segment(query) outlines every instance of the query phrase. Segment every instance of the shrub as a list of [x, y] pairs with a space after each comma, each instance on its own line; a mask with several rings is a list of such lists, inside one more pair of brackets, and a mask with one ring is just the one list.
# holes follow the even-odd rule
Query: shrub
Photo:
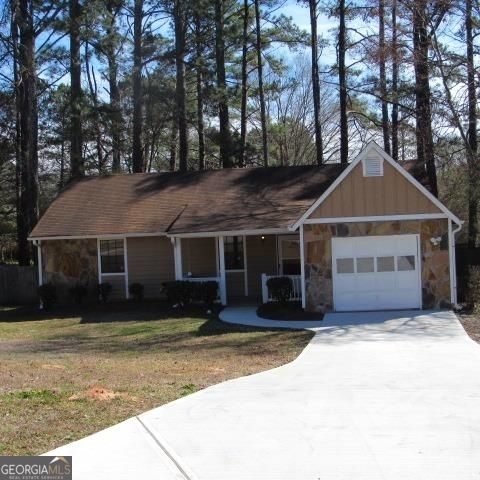
[[97, 289], [98, 297], [103, 303], [107, 302], [110, 296], [112, 290], [112, 286], [109, 282], [106, 282], [98, 284]]
[[192, 296], [193, 292], [192, 283], [194, 282], [180, 281], [174, 281], [166, 282], [162, 284], [163, 287], [162, 292], [164, 292], [167, 298], [168, 303], [173, 306], [178, 306], [176, 305], [184, 306], [190, 304], [192, 300]]
[[46, 283], [38, 287], [37, 291], [40, 297], [43, 309], [48, 311], [53, 307], [57, 300], [57, 296], [56, 289], [55, 285], [51, 283]]
[[144, 292], [144, 287], [142, 284], [138, 283], [133, 283], [129, 285], [129, 293], [133, 298], [135, 301], [139, 301], [143, 300]]
[[468, 279], [469, 277], [467, 290], [468, 294], [468, 303], [472, 306], [475, 311], [480, 311], [480, 266], [472, 266], [469, 268]]
[[207, 306], [208, 309], [212, 309], [214, 303], [218, 296], [218, 282], [214, 281], [207, 281], [203, 282], [197, 282], [196, 285], [194, 299], [203, 303]]
[[215, 281], [195, 282], [182, 280], [180, 281], [163, 282], [163, 291], [166, 295], [168, 303], [174, 306], [179, 305], [183, 307], [192, 303], [193, 302], [200, 302], [205, 303], [208, 308], [212, 306], [217, 297], [218, 287], [218, 283]]
[[81, 284], [76, 284], [76, 285], [70, 288], [69, 291], [70, 294], [73, 298], [76, 303], [80, 305], [83, 301], [86, 296], [87, 296], [88, 290], [86, 286]]
[[293, 283], [290, 277], [272, 277], [267, 280], [267, 286], [271, 295], [275, 301], [282, 303], [286, 303], [291, 296], [293, 289]]

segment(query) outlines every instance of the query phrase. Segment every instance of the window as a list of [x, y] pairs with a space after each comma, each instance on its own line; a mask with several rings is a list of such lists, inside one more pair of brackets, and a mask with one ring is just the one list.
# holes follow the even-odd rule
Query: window
[[377, 271], [380, 272], [393, 272], [395, 269], [394, 261], [394, 257], [392, 256], [385, 256], [383, 257], [377, 257]]
[[401, 271], [410, 271], [415, 270], [415, 256], [413, 255], [408, 255], [406, 256], [398, 256], [397, 259], [398, 270]]
[[372, 257], [366, 257], [364, 258], [358, 258], [356, 259], [357, 263], [357, 273], [367, 273], [374, 272], [374, 258]]
[[341, 258], [337, 259], [337, 273], [340, 274], [345, 274], [354, 273], [354, 259], [352, 258]]
[[225, 263], [225, 270], [244, 270], [244, 253], [243, 236], [231, 236], [229, 237], [225, 237], [224, 243]]
[[124, 239], [116, 239], [114, 240], [100, 240], [101, 269], [101, 273], [103, 274], [124, 273], [125, 269], [124, 260]]

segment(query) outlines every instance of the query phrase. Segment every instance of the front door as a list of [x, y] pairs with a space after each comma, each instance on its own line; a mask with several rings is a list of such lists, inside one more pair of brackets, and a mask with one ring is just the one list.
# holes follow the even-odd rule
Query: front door
[[300, 254], [300, 243], [298, 235], [284, 235], [278, 237], [279, 263], [279, 275], [301, 275]]

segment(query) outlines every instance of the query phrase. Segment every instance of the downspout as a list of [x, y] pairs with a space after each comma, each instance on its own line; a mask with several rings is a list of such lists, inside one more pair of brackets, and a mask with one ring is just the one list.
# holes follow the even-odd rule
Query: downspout
[[458, 299], [457, 290], [457, 285], [456, 262], [455, 239], [455, 234], [459, 232], [462, 227], [464, 222], [458, 223], [456, 228], [452, 230], [452, 222], [453, 221], [449, 220], [449, 230], [450, 258], [451, 277], [452, 287], [452, 304], [454, 308], [458, 308], [457, 297]]

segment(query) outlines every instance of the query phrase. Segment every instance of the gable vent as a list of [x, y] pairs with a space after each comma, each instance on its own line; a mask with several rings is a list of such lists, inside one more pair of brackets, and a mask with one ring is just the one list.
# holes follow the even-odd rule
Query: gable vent
[[363, 172], [365, 177], [379, 176], [383, 176], [383, 159], [379, 157], [367, 157], [363, 162]]

